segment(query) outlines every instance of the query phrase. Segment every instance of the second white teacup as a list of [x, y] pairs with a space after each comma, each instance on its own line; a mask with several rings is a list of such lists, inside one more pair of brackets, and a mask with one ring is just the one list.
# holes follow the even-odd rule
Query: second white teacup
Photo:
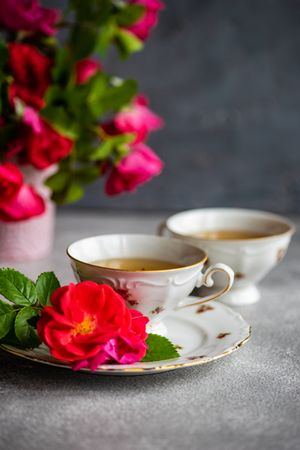
[[[187, 243], [197, 246], [207, 252], [211, 264], [222, 262], [231, 266], [235, 273], [235, 283], [229, 294], [223, 297], [222, 301], [230, 305], [240, 306], [253, 303], [259, 300], [260, 294], [256, 286], [274, 266], [283, 259], [295, 229], [294, 225], [288, 220], [283, 217], [267, 212], [253, 210], [233, 208], [204, 208], [193, 210], [184, 211], [170, 217], [160, 225], [158, 232], [160, 234], [167, 232], [171, 237], [180, 239]], [[215, 283], [217, 287], [223, 282], [222, 277], [217, 276]]]
[[[229, 291], [234, 281], [234, 274], [230, 267], [220, 263], [212, 265], [203, 274], [202, 270], [207, 257], [203, 250], [179, 240], [149, 235], [125, 234], [117, 234], [113, 235], [101, 235], [80, 240], [70, 245], [67, 251], [77, 281], [91, 280], [101, 284], [105, 283], [110, 285], [115, 289], [126, 299], [128, 306], [138, 310], [150, 318], [150, 323], [155, 324], [174, 309], [192, 305], [200, 304], [219, 297]], [[187, 297], [195, 287], [205, 286], [210, 287], [214, 284], [212, 277], [215, 272], [222, 272], [226, 274], [226, 285], [216, 293], [196, 301], [190, 301]], [[131, 260], [129, 270], [109, 267], [108, 260]], [[149, 270], [138, 267], [133, 268], [134, 260], [155, 261], [155, 270]], [[161, 268], [158, 267], [161, 260]]]

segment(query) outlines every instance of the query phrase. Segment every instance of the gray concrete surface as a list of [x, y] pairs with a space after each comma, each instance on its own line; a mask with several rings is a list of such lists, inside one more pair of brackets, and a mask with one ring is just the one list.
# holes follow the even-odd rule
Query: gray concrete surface
[[[262, 299], [260, 303], [239, 309], [253, 327], [253, 338], [247, 345], [232, 355], [206, 366], [183, 369], [173, 372], [142, 377], [108, 377], [70, 372], [62, 369], [47, 367], [13, 357], [0, 351], [0, 450], [7, 450], [152, 450], [156, 449], [165, 450], [297, 450], [300, 445], [300, 361], [300, 335], [299, 331], [300, 313], [300, 268], [299, 264], [300, 236], [295, 235], [286, 259], [261, 283]], [[100, 213], [88, 214], [73, 212], [58, 218], [55, 248], [52, 256], [42, 261], [16, 265], [21, 270], [33, 277], [43, 270], [54, 270], [63, 283], [73, 280], [64, 251], [65, 246], [76, 239], [89, 235], [124, 231], [153, 233], [162, 216]]]

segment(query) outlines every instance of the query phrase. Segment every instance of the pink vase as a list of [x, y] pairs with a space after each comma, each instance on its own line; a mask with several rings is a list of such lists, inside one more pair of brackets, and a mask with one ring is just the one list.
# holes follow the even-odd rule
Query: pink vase
[[44, 198], [46, 209], [44, 214], [24, 221], [7, 223], [0, 221], [0, 261], [27, 261], [39, 259], [46, 257], [50, 252], [52, 248], [55, 220], [55, 205], [50, 199], [50, 192], [43, 182], [48, 177], [55, 171], [55, 167], [40, 171], [34, 169], [30, 167], [23, 168], [21, 167], [26, 183], [33, 185], [36, 190]]

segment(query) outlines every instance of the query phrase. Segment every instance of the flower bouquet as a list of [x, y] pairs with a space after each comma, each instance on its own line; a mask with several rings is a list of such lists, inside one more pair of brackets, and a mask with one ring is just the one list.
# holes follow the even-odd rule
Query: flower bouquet
[[150, 132], [163, 126], [162, 119], [149, 109], [147, 97], [138, 93], [137, 81], [130, 79], [125, 80], [107, 72], [103, 63], [90, 55], [99, 55], [102, 60], [110, 45], [114, 46], [122, 58], [141, 50], [152, 29], [156, 25], [159, 11], [164, 5], [158, 0], [90, 0], [86, 3], [79, 0], [69, 0], [67, 9], [63, 12], [42, 7], [37, 0], [0, 0], [0, 166], [0, 258], [27, 259], [44, 256], [49, 250], [54, 211], [52, 202], [59, 204], [74, 202], [82, 197], [85, 186], [101, 177], [105, 177], [105, 191], [109, 196], [132, 190], [161, 172], [163, 163], [150, 147], [145, 143]]

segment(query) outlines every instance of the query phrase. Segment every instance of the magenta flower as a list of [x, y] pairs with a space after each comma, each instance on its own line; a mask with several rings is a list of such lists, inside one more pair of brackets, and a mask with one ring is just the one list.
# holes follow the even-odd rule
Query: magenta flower
[[126, 29], [135, 35], [135, 36], [144, 41], [148, 38], [151, 31], [157, 24], [158, 20], [158, 14], [160, 10], [164, 8], [164, 4], [159, 0], [131, 0], [130, 3], [135, 4], [141, 5], [145, 7], [145, 12], [139, 20], [135, 23], [129, 27]]
[[29, 106], [25, 106], [23, 116], [23, 122], [30, 127], [33, 131], [34, 132], [38, 134], [42, 132], [43, 123], [37, 111], [33, 108]]
[[126, 108], [120, 112], [116, 114], [113, 122], [115, 127], [118, 132], [117, 134], [132, 133], [136, 134], [135, 144], [144, 141], [147, 137], [150, 132], [158, 129], [163, 126], [163, 120], [159, 116], [154, 113], [147, 107], [148, 101], [145, 96], [139, 95], [141, 96], [136, 97], [132, 105]]
[[76, 83], [78, 84], [82, 84], [86, 82], [99, 71], [103, 68], [102, 67], [100, 63], [92, 59], [86, 58], [88, 59], [83, 59], [77, 62], [76, 65]]
[[56, 31], [55, 25], [59, 18], [59, 12], [54, 9], [45, 8], [39, 5], [38, 0], [0, 0], [0, 26], [13, 31], [22, 31], [41, 32], [47, 35], [53, 35]]
[[11, 163], [0, 164], [0, 220], [6, 222], [12, 222], [25, 220], [44, 213], [45, 207], [43, 199], [31, 186], [24, 183], [22, 174], [18, 168], [18, 167]]
[[133, 146], [130, 153], [120, 161], [120, 163], [115, 167], [113, 169], [109, 175], [106, 183], [105, 190], [107, 194], [112, 196], [128, 191], [135, 191], [138, 186], [150, 180], [154, 176], [159, 175], [163, 167], [163, 163], [160, 159], [149, 147], [142, 143]]
[[96, 370], [99, 365], [107, 363], [132, 364], [141, 360], [145, 355], [147, 350], [146, 337], [147, 339], [146, 326], [149, 320], [149, 319], [136, 310], [128, 310], [131, 317], [130, 326], [125, 327], [121, 327], [117, 336], [108, 340], [103, 346], [102, 344], [100, 351], [93, 357], [76, 362], [72, 366], [74, 370], [78, 370], [87, 367], [92, 371]]
[[124, 298], [106, 284], [99, 285], [91, 280], [76, 284], [72, 284], [57, 289], [51, 296], [51, 306], [46, 306], [42, 311], [41, 316], [37, 324], [37, 330], [40, 338], [50, 349], [52, 355], [60, 360], [72, 362], [74, 371], [87, 366], [93, 371], [101, 364], [107, 361], [117, 362], [121, 364], [130, 364], [140, 360], [145, 356], [147, 349], [146, 339], [147, 339], [146, 325], [149, 319], [137, 310], [127, 308]]

